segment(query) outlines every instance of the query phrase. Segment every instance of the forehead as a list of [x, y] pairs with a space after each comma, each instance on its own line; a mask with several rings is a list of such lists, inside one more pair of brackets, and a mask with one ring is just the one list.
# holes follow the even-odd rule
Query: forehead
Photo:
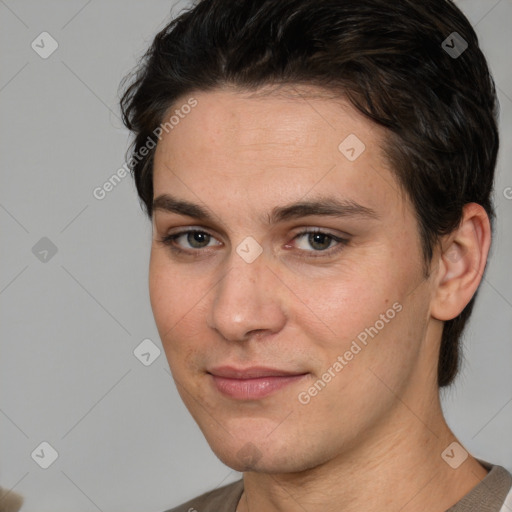
[[[365, 119], [351, 106], [345, 100], [329, 97], [315, 89], [295, 88], [288, 87], [274, 91], [247, 92], [232, 90], [218, 90], [196, 93], [197, 106], [188, 114], [164, 137], [160, 149], [170, 143], [175, 151], [178, 146], [188, 143], [193, 135], [196, 147], [201, 147], [210, 157], [212, 153], [220, 157], [225, 149], [236, 150], [232, 157], [249, 157], [257, 152], [260, 157], [265, 153], [272, 154], [272, 160], [287, 160], [290, 156], [287, 150], [298, 156], [304, 156], [312, 150], [335, 148], [351, 131], [357, 131], [360, 138], [371, 144], [378, 130], [376, 126]], [[169, 115], [186, 103], [185, 97], [170, 109]]]
[[[215, 202], [227, 197], [243, 199], [249, 204], [280, 203], [296, 200], [309, 194], [338, 193], [355, 201], [370, 203], [400, 202], [399, 188], [382, 154], [381, 146], [384, 142], [385, 130], [365, 118], [343, 99], [330, 97], [316, 89], [296, 87], [263, 94], [229, 90], [218, 90], [192, 94], [198, 104], [164, 135], [157, 145], [154, 162], [154, 196], [171, 191], [189, 200], [200, 198], [208, 204], [208, 198]], [[172, 107], [170, 115], [188, 101], [187, 96]]]

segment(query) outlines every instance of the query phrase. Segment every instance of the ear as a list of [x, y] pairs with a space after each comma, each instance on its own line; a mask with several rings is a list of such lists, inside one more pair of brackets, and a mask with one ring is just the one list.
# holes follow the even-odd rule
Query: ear
[[476, 292], [482, 278], [486, 264], [491, 241], [491, 229], [489, 219], [485, 210], [481, 205], [474, 203], [468, 203], [463, 208], [463, 216], [460, 226], [441, 241], [441, 248], [438, 261], [438, 269], [436, 283], [431, 304], [431, 315], [438, 320], [446, 321], [457, 317], [462, 311]]

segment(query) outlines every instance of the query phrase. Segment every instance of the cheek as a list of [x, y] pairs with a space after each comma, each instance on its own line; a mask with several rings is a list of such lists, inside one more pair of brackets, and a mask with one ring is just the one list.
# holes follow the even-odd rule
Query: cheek
[[308, 279], [298, 276], [291, 285], [306, 305], [295, 309], [295, 321], [308, 343], [314, 347], [313, 352], [317, 353], [321, 362], [315, 369], [318, 377], [333, 366], [341, 355], [343, 370], [337, 364], [338, 371], [331, 369], [337, 376], [335, 387], [353, 386], [355, 381], [364, 381], [370, 386], [376, 377], [368, 370], [374, 367], [391, 374], [396, 374], [394, 378], [400, 380], [400, 373], [415, 359], [423, 334], [422, 330], [428, 316], [425, 302], [428, 292], [419, 288], [412, 294], [413, 284], [418, 282], [421, 276], [413, 264], [396, 265], [393, 261], [393, 252], [381, 246], [378, 257], [367, 259], [365, 264], [348, 266], [337, 270], [330, 278]]
[[197, 271], [194, 278], [184, 270], [169, 264], [169, 258], [160, 249], [154, 249], [151, 255], [149, 271], [149, 292], [152, 311], [162, 344], [172, 371], [177, 370], [184, 366], [190, 366], [195, 359], [194, 354], [201, 349], [198, 344], [204, 338], [210, 286], [205, 276], [197, 277]]
[[172, 291], [173, 281], [174, 281], [169, 273], [165, 271], [165, 267], [161, 263], [160, 258], [152, 251], [149, 270], [149, 290], [151, 306], [154, 318], [161, 337], [163, 333], [170, 329], [173, 323], [173, 318], [176, 311], [175, 295]]
[[420, 358], [428, 320], [428, 286], [420, 286], [412, 295], [407, 288], [400, 290], [384, 287], [380, 290], [374, 290], [373, 296], [368, 296], [366, 304], [360, 309], [353, 309], [347, 301], [345, 313], [346, 320], [338, 319], [336, 332], [340, 336], [331, 343], [323, 345], [325, 358], [326, 370], [342, 357], [342, 364], [334, 379], [329, 391], [318, 402], [318, 406], [337, 411], [341, 414], [344, 410], [349, 410], [360, 418], [376, 417], [394, 402], [395, 396], [405, 386], [420, 363]]
[[194, 287], [186, 286], [186, 282], [181, 273], [174, 271], [172, 267], [167, 263], [165, 256], [157, 249], [152, 251], [149, 270], [149, 288], [150, 300], [154, 318], [159, 332], [162, 343], [167, 350], [168, 340], [173, 337], [175, 331], [186, 316], [187, 312], [191, 308], [188, 305], [190, 301], [189, 295]]
[[375, 261], [369, 264], [367, 259], [366, 264], [358, 266], [354, 263], [344, 262], [342, 267], [337, 267], [327, 274], [320, 275], [316, 273], [297, 275], [287, 281], [287, 284], [299, 300], [295, 299], [293, 309], [293, 319], [316, 345], [335, 350], [340, 350], [362, 331], [366, 328], [374, 325], [380, 314], [384, 314], [401, 296], [401, 283], [397, 283], [397, 276], [392, 276], [390, 271], [384, 271], [386, 264], [382, 261]]

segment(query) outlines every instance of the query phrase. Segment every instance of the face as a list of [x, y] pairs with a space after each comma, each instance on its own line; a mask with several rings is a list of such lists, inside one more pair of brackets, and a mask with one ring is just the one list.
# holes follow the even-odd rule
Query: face
[[157, 143], [154, 164], [154, 189], [153, 238], [150, 265], [150, 297], [155, 320], [179, 394], [215, 453], [224, 463], [240, 471], [295, 472], [314, 467], [349, 452], [391, 417], [397, 402], [391, 390], [409, 392], [425, 376], [420, 357], [426, 338], [431, 290], [424, 278], [420, 240], [412, 206], [401, 193], [380, 149], [385, 133], [343, 101], [312, 94], [315, 89], [303, 89], [301, 93], [260, 95], [222, 90], [193, 94], [198, 104]]

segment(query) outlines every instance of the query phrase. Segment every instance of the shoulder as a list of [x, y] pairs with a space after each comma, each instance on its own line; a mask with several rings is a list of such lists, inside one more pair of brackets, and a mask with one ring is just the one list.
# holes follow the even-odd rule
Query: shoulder
[[209, 491], [166, 512], [235, 512], [239, 500], [243, 491], [243, 479], [219, 488]]
[[505, 510], [510, 510], [510, 505], [512, 502], [512, 474], [506, 469], [501, 466], [492, 464], [477, 458], [477, 460], [489, 473], [467, 494], [458, 502], [447, 510], [447, 512], [467, 512], [472, 511], [505, 512]]

